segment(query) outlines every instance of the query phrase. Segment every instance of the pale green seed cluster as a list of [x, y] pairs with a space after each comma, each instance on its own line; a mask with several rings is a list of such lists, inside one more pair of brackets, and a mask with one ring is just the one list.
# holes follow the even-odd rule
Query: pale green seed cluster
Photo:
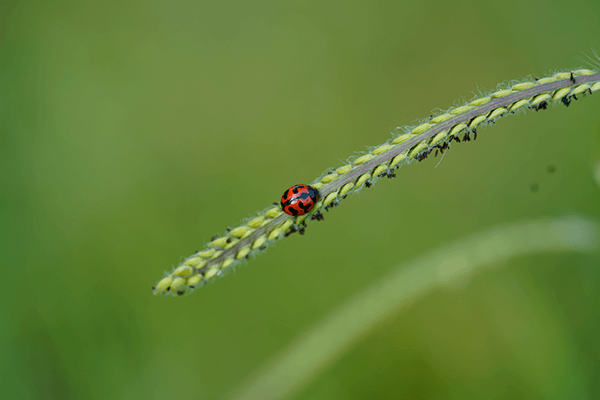
[[325, 174], [310, 185], [319, 190], [321, 197], [310, 213], [296, 217], [283, 213], [279, 206], [270, 207], [255, 217], [247, 220], [222, 236], [213, 238], [204, 249], [190, 256], [167, 276], [158, 282], [154, 288], [154, 294], [182, 295], [190, 292], [231, 268], [244, 259], [265, 248], [271, 243], [294, 231], [303, 230], [308, 219], [318, 219], [324, 210], [336, 205], [348, 194], [360, 190], [363, 186], [375, 183], [379, 177], [393, 176], [393, 171], [401, 165], [416, 160], [422, 160], [433, 150], [445, 151], [453, 140], [459, 141], [459, 135], [463, 135], [464, 140], [475, 134], [478, 127], [494, 122], [504, 116], [526, 109], [545, 109], [549, 103], [561, 102], [567, 106], [572, 99], [600, 90], [600, 74], [589, 69], [561, 72], [538, 80], [521, 82], [513, 85], [508, 89], [501, 89], [435, 116], [417, 126], [403, 129], [401, 133], [387, 142], [351, 160], [345, 165]]

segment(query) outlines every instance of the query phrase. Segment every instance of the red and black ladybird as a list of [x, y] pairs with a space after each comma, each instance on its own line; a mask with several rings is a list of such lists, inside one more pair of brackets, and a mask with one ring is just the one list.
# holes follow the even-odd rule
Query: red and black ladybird
[[309, 212], [314, 206], [319, 199], [319, 194], [318, 190], [308, 185], [298, 184], [286, 190], [281, 197], [281, 206], [283, 211], [288, 214], [294, 216], [303, 215]]

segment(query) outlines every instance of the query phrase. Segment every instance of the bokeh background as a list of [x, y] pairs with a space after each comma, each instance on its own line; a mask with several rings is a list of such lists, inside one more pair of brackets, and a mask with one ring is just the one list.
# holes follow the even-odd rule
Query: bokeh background
[[[350, 197], [321, 222], [309, 225], [306, 235], [289, 237], [227, 276], [185, 298], [153, 297], [150, 289], [163, 274], [218, 233], [271, 204], [292, 184], [310, 181], [359, 150], [386, 141], [396, 126], [406, 125], [512, 79], [584, 66], [583, 54], [600, 47], [600, 2], [589, 0], [562, 2], [298, 1], [206, 2], [188, 1], [4, 1], [0, 1], [0, 242], [3, 284], [0, 296], [0, 379], [3, 396], [13, 399], [94, 399], [223, 398], [311, 326], [393, 268], [449, 242], [498, 225], [546, 216], [580, 215], [600, 220], [600, 94], [544, 111], [502, 119], [493, 127], [481, 130], [477, 141], [453, 146], [438, 167], [436, 158], [399, 169], [397, 178]], [[452, 290], [438, 289], [382, 323], [322, 375], [294, 395], [293, 399], [468, 398], [591, 399], [600, 397], [600, 258], [598, 253], [530, 256], [475, 274], [468, 283]]]

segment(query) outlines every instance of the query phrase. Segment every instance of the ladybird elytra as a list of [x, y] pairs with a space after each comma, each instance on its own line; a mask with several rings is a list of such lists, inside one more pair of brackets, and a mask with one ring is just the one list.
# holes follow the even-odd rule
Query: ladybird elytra
[[281, 205], [283, 212], [293, 216], [297, 216], [306, 214], [313, 208], [320, 197], [318, 190], [311, 186], [303, 184], [297, 184], [285, 191], [281, 198]]

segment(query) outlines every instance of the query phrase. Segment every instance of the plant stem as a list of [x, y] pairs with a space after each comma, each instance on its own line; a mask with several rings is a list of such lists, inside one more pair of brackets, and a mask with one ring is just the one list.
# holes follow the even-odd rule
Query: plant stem
[[221, 237], [216, 237], [202, 250], [189, 257], [153, 288], [155, 294], [165, 294], [182, 295], [191, 292], [217, 276], [223, 275], [224, 270], [232, 268], [241, 260], [266, 248], [269, 244], [294, 232], [304, 233], [307, 220], [323, 220], [323, 211], [335, 206], [349, 194], [359, 191], [363, 186], [370, 186], [383, 177], [393, 178], [395, 169], [414, 160], [422, 161], [433, 151], [445, 152], [453, 141], [468, 141], [476, 138], [478, 128], [495, 122], [502, 117], [529, 109], [538, 111], [547, 108], [549, 104], [559, 102], [568, 107], [572, 100], [600, 90], [600, 72], [585, 69], [556, 73], [555, 75], [536, 80], [527, 80], [513, 85], [507, 89], [501, 89], [430, 118], [417, 126], [403, 128], [398, 135], [372, 150], [354, 158], [347, 164], [318, 178], [310, 185], [320, 191], [321, 199], [308, 214], [296, 217], [283, 213], [279, 206], [270, 207], [254, 218], [247, 220]]

